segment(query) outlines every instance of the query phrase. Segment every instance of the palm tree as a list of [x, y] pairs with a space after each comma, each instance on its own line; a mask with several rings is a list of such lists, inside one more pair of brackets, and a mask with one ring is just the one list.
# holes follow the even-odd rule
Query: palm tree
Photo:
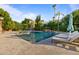
[[61, 15], [64, 16], [64, 14], [60, 12], [58, 12], [57, 11], [56, 16], [58, 16], [58, 32], [59, 30], [59, 20]]
[[52, 6], [54, 10], [54, 15], [53, 19], [55, 19], [56, 13], [56, 4], [52, 5]]
[[40, 19], [42, 18], [40, 17], [42, 16], [38, 15], [35, 20], [35, 30], [40, 30], [42, 26], [44, 21]]

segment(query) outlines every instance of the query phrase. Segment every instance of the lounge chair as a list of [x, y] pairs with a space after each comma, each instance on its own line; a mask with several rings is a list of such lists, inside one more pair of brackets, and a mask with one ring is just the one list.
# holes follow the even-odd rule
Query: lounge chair
[[26, 31], [28, 30], [19, 32], [20, 35], [24, 34], [28, 34], [27, 35], [31, 33], [31, 31]]
[[76, 31], [70, 34], [68, 33], [63, 34], [59, 34], [52, 37], [52, 40], [55, 40], [65, 42], [72, 43], [72, 41], [73, 41], [78, 38], [79, 38], [79, 34], [78, 31]]

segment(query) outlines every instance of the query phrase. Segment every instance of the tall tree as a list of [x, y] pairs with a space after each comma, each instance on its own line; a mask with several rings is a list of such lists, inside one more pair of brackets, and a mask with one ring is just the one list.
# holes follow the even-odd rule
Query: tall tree
[[4, 11], [1, 7], [0, 10], [0, 16], [4, 16]]
[[12, 30], [12, 25], [13, 27], [12, 22], [11, 18], [8, 12], [6, 11], [4, 11], [4, 16], [3, 25], [3, 29], [6, 30]]
[[12, 21], [10, 16], [9, 13], [1, 8], [0, 9], [0, 17], [1, 15], [4, 19], [3, 18], [3, 22], [2, 26], [4, 30], [11, 30], [12, 28]]
[[59, 21], [56, 20], [52, 20], [54, 21], [49, 21], [47, 26], [48, 26], [49, 29], [56, 31], [57, 29], [57, 22]]
[[77, 10], [76, 10], [72, 12], [73, 16], [73, 18], [75, 30], [78, 30], [79, 32], [79, 9]]
[[22, 30], [22, 26], [21, 23], [14, 21], [13, 22], [13, 28], [12, 26], [13, 29], [11, 30], [16, 31]]
[[64, 14], [60, 12], [58, 12], [57, 11], [56, 16], [58, 16], [58, 32], [59, 30], [59, 26], [60, 20], [59, 22], [61, 14], [63, 17], [64, 15]]
[[54, 14], [53, 21], [55, 19], [56, 13], [56, 4], [52, 5], [52, 6], [54, 10]]
[[39, 15], [38, 15], [35, 20], [35, 30], [42, 30], [43, 22], [43, 20], [41, 20], [41, 16]]
[[30, 29], [31, 25], [30, 23], [31, 19], [29, 19], [25, 18], [22, 22], [23, 30]]

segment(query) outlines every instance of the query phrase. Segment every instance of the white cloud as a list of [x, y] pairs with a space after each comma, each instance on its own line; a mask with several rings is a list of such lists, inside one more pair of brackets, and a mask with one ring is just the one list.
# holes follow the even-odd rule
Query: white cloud
[[79, 5], [75, 4], [71, 4], [69, 5], [71, 9], [71, 12], [77, 9], [79, 9]]
[[20, 22], [23, 20], [24, 20], [25, 16], [27, 18], [35, 19], [36, 14], [30, 12], [28, 13], [24, 13], [24, 12], [17, 9], [9, 5], [3, 4], [5, 5], [0, 5], [0, 8], [2, 8], [6, 11], [10, 13], [10, 17], [11, 16], [13, 20]]
[[35, 20], [33, 19], [35, 19], [37, 15], [33, 13], [27, 13], [23, 15], [23, 18], [26, 18], [24, 17], [31, 19]]

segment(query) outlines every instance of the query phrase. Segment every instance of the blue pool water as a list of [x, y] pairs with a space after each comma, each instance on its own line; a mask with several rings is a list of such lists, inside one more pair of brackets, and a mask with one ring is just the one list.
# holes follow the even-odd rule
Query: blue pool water
[[58, 33], [52, 32], [32, 32], [28, 35], [29, 34], [24, 35], [26, 36], [26, 40], [33, 41], [34, 42], [38, 42], [42, 40], [46, 39], [57, 34]]

